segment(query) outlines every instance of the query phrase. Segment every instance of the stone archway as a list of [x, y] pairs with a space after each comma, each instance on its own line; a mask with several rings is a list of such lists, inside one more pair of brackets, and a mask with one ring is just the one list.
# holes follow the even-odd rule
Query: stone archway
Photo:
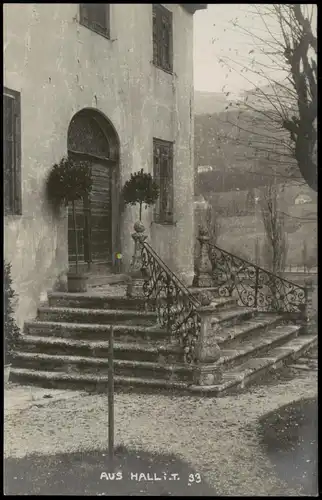
[[[93, 187], [89, 199], [77, 203], [76, 207], [78, 248], [79, 252], [79, 261], [93, 272], [98, 271], [100, 272], [110, 270], [114, 263], [114, 256], [116, 251], [120, 251], [118, 198], [119, 194], [119, 141], [117, 133], [109, 120], [99, 111], [95, 109], [87, 108], [76, 113], [69, 124], [67, 141], [68, 155], [73, 158], [90, 161], [93, 179]], [[71, 268], [75, 259], [75, 247], [71, 214], [69, 211], [68, 222], [68, 247], [69, 261]]]

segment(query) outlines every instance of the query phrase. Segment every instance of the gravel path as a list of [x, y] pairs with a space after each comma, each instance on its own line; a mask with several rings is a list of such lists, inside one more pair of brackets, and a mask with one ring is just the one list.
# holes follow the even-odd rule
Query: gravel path
[[[115, 417], [116, 443], [153, 452], [173, 453], [190, 463], [194, 469], [204, 475], [210, 485], [223, 495], [253, 496], [258, 495], [299, 495], [299, 491], [292, 491], [275, 474], [273, 467], [261, 448], [257, 434], [258, 419], [266, 413], [300, 398], [317, 396], [317, 372], [303, 371], [293, 380], [282, 379], [276, 385], [258, 386], [243, 394], [221, 398], [204, 399], [195, 397], [177, 397], [158, 395], [115, 394]], [[5, 457], [22, 457], [34, 453], [47, 454], [98, 449], [107, 449], [107, 396], [76, 393], [74, 397], [51, 401], [47, 399], [43, 406], [37, 400], [32, 407], [13, 411], [5, 410]]]

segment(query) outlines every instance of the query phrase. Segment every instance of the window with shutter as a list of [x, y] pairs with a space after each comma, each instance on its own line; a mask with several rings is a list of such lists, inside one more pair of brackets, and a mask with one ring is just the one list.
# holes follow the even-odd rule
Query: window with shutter
[[108, 38], [110, 37], [110, 4], [80, 4], [80, 23], [85, 26], [91, 30]]
[[158, 223], [173, 223], [173, 143], [154, 138], [153, 144], [154, 170], [154, 180], [158, 183], [160, 190], [159, 198], [155, 207], [155, 218]]
[[173, 68], [172, 59], [172, 13], [159, 4], [153, 4], [153, 63], [165, 71], [172, 72]]
[[20, 93], [4, 87], [3, 104], [3, 145], [4, 153], [3, 157], [4, 163], [4, 171], [3, 175], [4, 187], [4, 209], [5, 215], [21, 215], [21, 141], [20, 137], [21, 133], [20, 128]]

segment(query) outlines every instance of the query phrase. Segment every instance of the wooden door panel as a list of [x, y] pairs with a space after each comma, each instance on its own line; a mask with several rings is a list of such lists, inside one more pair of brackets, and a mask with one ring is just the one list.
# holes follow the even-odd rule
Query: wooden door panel
[[[92, 262], [105, 262], [110, 263], [112, 259], [112, 214], [111, 189], [112, 169], [107, 165], [92, 163], [92, 178], [93, 180], [92, 191], [86, 204], [87, 212], [84, 208], [83, 201], [78, 201], [76, 206], [78, 233], [78, 240], [80, 260], [84, 259], [84, 235], [85, 221], [84, 214], [88, 215], [91, 256]], [[75, 261], [75, 245], [73, 237], [71, 209], [70, 207], [68, 220], [69, 232], [69, 252], [71, 261]]]
[[[76, 249], [75, 232], [69, 228], [68, 233], [68, 241], [69, 257], [69, 261], [74, 262], [76, 261]], [[80, 261], [84, 261], [84, 233], [83, 228], [79, 228], [81, 229], [77, 229], [77, 234], [78, 256], [78, 260]]]
[[112, 224], [111, 209], [111, 169], [107, 165], [95, 164], [92, 167], [92, 171], [93, 185], [90, 197], [91, 223], [91, 241], [92, 261], [111, 261], [112, 253], [111, 228]]

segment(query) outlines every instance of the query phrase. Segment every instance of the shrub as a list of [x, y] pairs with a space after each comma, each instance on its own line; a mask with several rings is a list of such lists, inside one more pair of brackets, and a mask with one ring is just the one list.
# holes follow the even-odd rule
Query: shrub
[[134, 205], [139, 204], [140, 209], [139, 212], [139, 219], [141, 222], [142, 214], [142, 205], [144, 204], [146, 207], [155, 204], [158, 198], [159, 194], [159, 187], [153, 180], [151, 174], [144, 172], [142, 168], [141, 171], [135, 173], [131, 175], [130, 179], [124, 184], [122, 192], [123, 198], [125, 204]]
[[20, 331], [15, 321], [14, 316], [13, 302], [16, 296], [16, 294], [12, 286], [11, 269], [11, 263], [4, 263], [4, 360], [6, 365], [11, 362], [13, 353], [19, 340]]
[[59, 163], [54, 164], [49, 173], [46, 183], [46, 193], [47, 199], [54, 209], [58, 209], [62, 206], [83, 198], [90, 193], [92, 186], [92, 178], [90, 164], [89, 162], [78, 160], [77, 161], [67, 157], [63, 157]]
[[47, 200], [56, 214], [62, 205], [72, 204], [73, 229], [75, 242], [76, 264], [76, 274], [78, 271], [78, 252], [77, 233], [76, 220], [75, 201], [82, 199], [89, 195], [92, 189], [92, 180], [91, 163], [86, 161], [74, 160], [68, 157], [64, 157], [59, 163], [54, 164], [48, 176], [46, 184], [46, 192]]

